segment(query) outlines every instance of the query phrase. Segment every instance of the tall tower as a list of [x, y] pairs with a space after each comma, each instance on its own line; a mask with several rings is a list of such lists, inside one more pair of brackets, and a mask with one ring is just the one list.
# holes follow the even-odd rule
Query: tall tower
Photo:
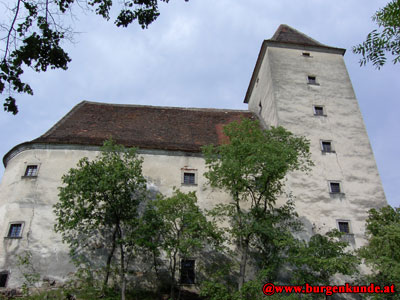
[[290, 174], [287, 181], [287, 187], [295, 196], [296, 209], [303, 218], [308, 230], [316, 232], [336, 228], [346, 233], [346, 237], [355, 248], [363, 244], [364, 227], [368, 209], [375, 207], [380, 207], [387, 204], [373, 154], [359, 108], [343, 58], [345, 50], [324, 45], [286, 25], [281, 25], [272, 38], [263, 42], [251, 80], [244, 101], [252, 112], [258, 113], [268, 126], [282, 126], [296, 134], [305, 136], [310, 140], [312, 156], [315, 165], [308, 175], [297, 173]]

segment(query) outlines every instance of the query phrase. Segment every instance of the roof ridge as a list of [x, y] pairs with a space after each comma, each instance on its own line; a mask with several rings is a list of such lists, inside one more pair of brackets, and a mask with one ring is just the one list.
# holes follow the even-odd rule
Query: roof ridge
[[66, 122], [66, 120], [70, 118], [76, 110], [77, 110], [82, 106], [87, 103], [90, 103], [90, 101], [82, 100], [84, 101], [82, 101], [76, 105], [65, 115], [55, 124], [47, 131], [44, 134], [33, 140], [31, 141], [34, 141], [38, 139], [43, 138], [48, 136], [53, 132], [60, 126], [64, 123]]
[[132, 104], [111, 103], [90, 101], [84, 100], [73, 108], [70, 112], [80, 105], [84, 103], [86, 104], [99, 105], [106, 105], [124, 107], [140, 107], [144, 108], [145, 107], [157, 109], [168, 109], [181, 110], [202, 111], [224, 111], [245, 112], [250, 112], [250, 111], [246, 109], [242, 110], [237, 109], [217, 108], [206, 108], [186, 107], [164, 106], [149, 105], [133, 104]]

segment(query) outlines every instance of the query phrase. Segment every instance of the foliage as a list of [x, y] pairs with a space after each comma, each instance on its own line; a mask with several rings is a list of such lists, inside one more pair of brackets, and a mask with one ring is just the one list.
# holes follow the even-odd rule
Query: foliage
[[38, 283], [40, 279], [40, 275], [35, 269], [32, 262], [32, 256], [31, 252], [27, 251], [26, 250], [23, 254], [17, 255], [17, 265], [23, 277], [24, 281], [21, 287], [24, 295], [27, 296], [30, 294], [30, 289], [33, 288], [37, 288], [37, 283]]
[[[4, 55], [0, 60], [0, 94], [4, 94], [4, 110], [16, 114], [18, 110], [14, 93], [25, 93], [33, 95], [33, 91], [29, 84], [22, 81], [21, 77], [24, 71], [24, 65], [31, 68], [37, 72], [45, 72], [48, 68], [66, 70], [71, 59], [62, 46], [63, 42], [72, 38], [73, 30], [69, 27], [62, 24], [68, 21], [68, 17], [73, 16], [73, 10], [85, 8], [89, 11], [92, 7], [95, 13], [109, 21], [111, 8], [116, 5], [110, 0], [57, 0], [53, 1], [45, 0], [16, 0], [15, 6], [9, 8], [10, 17], [7, 24], [1, 26], [4, 34], [1, 38], [1, 49]], [[136, 21], [143, 29], [148, 27], [160, 15], [158, 6], [161, 1], [168, 4], [169, 0], [130, 0], [121, 2], [120, 11], [114, 22], [119, 27], [125, 27]]]
[[289, 250], [297, 246], [297, 241], [292, 233], [302, 231], [302, 226], [294, 207], [293, 201], [289, 201], [281, 207], [274, 207], [267, 210], [255, 219], [252, 230], [253, 234], [250, 245], [252, 249], [250, 253], [255, 262], [257, 267], [263, 271], [263, 280], [270, 282], [277, 280], [279, 273], [288, 261]]
[[371, 299], [400, 299], [400, 295], [398, 291], [400, 284], [400, 208], [394, 208], [387, 206], [380, 209], [370, 209], [369, 216], [366, 222], [366, 232], [368, 244], [362, 247], [358, 251], [360, 256], [371, 269], [372, 273], [364, 278], [367, 283], [373, 282], [378, 285], [384, 286], [394, 284], [397, 289], [397, 293], [392, 295], [384, 295], [376, 294], [368, 296]]
[[62, 179], [64, 186], [59, 188], [59, 201], [54, 207], [56, 218], [55, 230], [61, 233], [62, 238], [70, 247], [72, 257], [85, 267], [96, 266], [99, 262], [90, 260], [90, 255], [94, 255], [98, 259], [102, 257], [99, 253], [107, 252], [106, 272], [104, 282], [106, 288], [111, 270], [111, 263], [118, 248], [119, 251], [119, 267], [122, 295], [125, 287], [125, 276], [129, 255], [133, 253], [132, 237], [137, 227], [138, 207], [140, 203], [146, 199], [146, 181], [142, 174], [142, 159], [138, 158], [135, 149], [126, 149], [122, 146], [115, 145], [113, 141], [106, 141], [99, 156], [91, 162], [88, 158], [81, 159], [75, 169], [71, 169]]
[[359, 259], [351, 252], [347, 250], [348, 242], [342, 241], [341, 238], [343, 234], [336, 229], [328, 232], [324, 235], [320, 234], [316, 234], [311, 237], [309, 242], [299, 241], [297, 246], [291, 248], [289, 259], [293, 267], [292, 274], [292, 280], [295, 284], [302, 285], [306, 283], [313, 285], [329, 285], [333, 275], [338, 274], [351, 276], [358, 273], [358, 269]]
[[[268, 271], [261, 270], [255, 278], [244, 283], [242, 288], [239, 290], [232, 288], [227, 284], [222, 283], [219, 280], [215, 281], [208, 281], [203, 284], [201, 288], [200, 295], [208, 300], [259, 300], [266, 299], [266, 296], [263, 294], [262, 287], [267, 281], [265, 279], [268, 275]], [[293, 293], [286, 294], [284, 293], [276, 293], [276, 294], [268, 296], [268, 299], [281, 299], [292, 300], [299, 299], [299, 294]], [[302, 294], [300, 299], [312, 299], [311, 295]], [[275, 282], [276, 286], [280, 284]]]
[[[142, 239], [142, 244], [152, 250], [158, 247], [157, 254], [163, 252], [168, 262], [168, 268], [171, 280], [171, 298], [175, 300], [174, 290], [177, 285], [176, 278], [176, 273], [179, 268], [181, 260], [190, 258], [197, 254], [208, 245], [218, 245], [221, 241], [221, 235], [212, 221], [208, 221], [205, 215], [197, 205], [197, 198], [194, 192], [184, 193], [176, 189], [171, 197], [166, 197], [159, 195], [158, 199], [149, 203], [143, 216], [152, 215], [152, 219], [148, 218], [148, 224], [147, 229], [153, 228], [155, 231], [149, 230], [148, 235], [158, 236], [153, 245], [153, 240], [149, 240], [146, 244]], [[151, 224], [157, 224], [157, 228]]]
[[[111, 290], [104, 294], [100, 295], [98, 292], [87, 286], [78, 289], [62, 288], [34, 293], [32, 295], [14, 298], [20, 300], [44, 300], [42, 299], [51, 300], [75, 300], [73, 299], [86, 300], [100, 299], [107, 300], [116, 300], [120, 299], [119, 292]], [[153, 292], [149, 291], [136, 291], [128, 291], [126, 298], [130, 300], [135, 300], [139, 299], [144, 300], [154, 300], [159, 299], [159, 295]], [[3, 300], [10, 299], [5, 297], [3, 299], [0, 293], [0, 299]]]
[[387, 59], [386, 55], [389, 53], [394, 56], [393, 63], [395, 64], [400, 62], [400, 0], [392, 0], [383, 8], [377, 11], [372, 18], [374, 22], [378, 25], [378, 29], [375, 29], [368, 34], [366, 39], [363, 43], [353, 47], [353, 52], [362, 55], [362, 59], [360, 61], [360, 65], [366, 65], [366, 63], [371, 62], [375, 67], [379, 69], [385, 64]]
[[[246, 119], [242, 119], [240, 123], [234, 122], [224, 127], [224, 133], [229, 139], [229, 143], [218, 146], [207, 146], [203, 150], [208, 171], [204, 174], [211, 186], [227, 190], [233, 198], [229, 204], [219, 204], [213, 211], [214, 215], [229, 221], [230, 225], [227, 229], [230, 234], [232, 244], [237, 245], [240, 257], [239, 290], [243, 286], [250, 252], [253, 247], [265, 252], [263, 254], [275, 256], [271, 251], [277, 251], [286, 245], [274, 245], [275, 249], [269, 248], [274, 238], [277, 243], [281, 237], [283, 241], [292, 235], [285, 231], [298, 229], [298, 223], [294, 220], [296, 216], [290, 202], [280, 209], [274, 208], [278, 196], [282, 194], [284, 185], [283, 180], [288, 171], [307, 171], [312, 164], [310, 158], [309, 143], [304, 137], [298, 137], [281, 127], [265, 130], [261, 129], [259, 122]], [[278, 227], [285, 223], [288, 225], [281, 229], [286, 233], [278, 238], [274, 234], [280, 234]]]
[[[240, 290], [233, 288], [228, 281], [225, 280], [221, 273], [214, 276], [202, 284], [200, 294], [208, 300], [217, 300], [221, 299], [232, 300], [242, 300], [265, 299], [260, 287], [269, 282], [279, 285], [289, 284], [290, 285], [304, 285], [307, 283], [314, 286], [321, 285], [332, 285], [332, 277], [337, 274], [352, 276], [358, 274], [358, 268], [359, 260], [354, 254], [347, 250], [348, 243], [341, 240], [342, 233], [336, 230], [332, 230], [324, 235], [320, 234], [313, 235], [309, 241], [297, 240], [292, 237], [280, 243], [275, 240], [271, 240], [271, 247], [278, 245], [284, 245], [285, 247], [271, 253], [278, 254], [278, 262], [275, 267], [273, 259], [264, 261], [274, 264], [272, 266], [265, 264], [254, 279], [245, 282]], [[267, 297], [273, 299], [298, 299], [299, 295], [295, 293], [282, 294], [277, 294]], [[317, 294], [315, 295], [302, 295], [302, 299], [325, 299], [325, 294]], [[278, 276], [278, 267], [281, 272], [286, 268], [286, 277]], [[263, 253], [259, 251], [259, 256]], [[275, 239], [280, 238], [276, 235]]]

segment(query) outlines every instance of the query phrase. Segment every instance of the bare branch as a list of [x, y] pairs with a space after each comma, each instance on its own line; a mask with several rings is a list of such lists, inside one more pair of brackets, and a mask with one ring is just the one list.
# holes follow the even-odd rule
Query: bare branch
[[18, 16], [20, 7], [21, 0], [18, 0], [17, 3], [16, 11], [12, 22], [10, 26], [10, 28], [8, 32], [6, 45], [5, 50], [5, 54], [3, 60], [4, 61], [6, 61], [8, 53], [9, 46], [10, 40], [11, 35], [13, 30], [14, 30], [14, 26]]

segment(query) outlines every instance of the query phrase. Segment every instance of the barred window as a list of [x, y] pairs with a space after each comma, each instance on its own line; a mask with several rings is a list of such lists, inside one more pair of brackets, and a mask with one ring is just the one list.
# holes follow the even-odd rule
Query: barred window
[[181, 274], [180, 283], [183, 284], [194, 284], [195, 282], [195, 260], [191, 259], [189, 260], [181, 260]]
[[323, 152], [333, 152], [333, 150], [331, 141], [321, 141], [321, 147]]
[[25, 172], [24, 176], [29, 177], [33, 177], [37, 176], [38, 168], [38, 166], [36, 165], [28, 165]]
[[8, 276], [8, 272], [0, 272], [0, 287], [4, 287], [2, 288], [6, 287]]
[[325, 114], [323, 106], [314, 106], [314, 115], [317, 116], [324, 116]]
[[195, 184], [195, 173], [184, 172], [183, 181], [184, 184]]
[[339, 231], [345, 233], [350, 233], [350, 231], [349, 222], [345, 221], [339, 221], [338, 223]]
[[316, 77], [317, 76], [308, 76], [308, 84], [317, 84]]
[[341, 192], [341, 187], [339, 182], [331, 182], [329, 183], [330, 187], [330, 192], [333, 193], [341, 193], [342, 191]]
[[15, 224], [10, 224], [10, 225], [7, 237], [12, 238], [17, 238], [21, 237], [22, 233], [22, 224], [20, 223], [13, 223]]

